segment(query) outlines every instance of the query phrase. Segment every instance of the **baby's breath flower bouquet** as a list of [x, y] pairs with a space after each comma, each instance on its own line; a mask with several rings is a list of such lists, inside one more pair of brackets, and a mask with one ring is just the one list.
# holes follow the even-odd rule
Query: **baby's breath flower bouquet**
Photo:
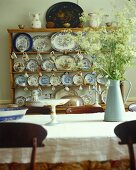
[[85, 28], [83, 32], [78, 32], [76, 39], [76, 41], [82, 50], [92, 57], [94, 62], [94, 69], [103, 76], [113, 80], [123, 80], [124, 78], [124, 74], [128, 66], [129, 66], [135, 61], [136, 43], [136, 38], [135, 40], [136, 34], [136, 3], [132, 0], [127, 2], [127, 6], [120, 11], [115, 13], [116, 25], [116, 27], [108, 28], [110, 27], [103, 26], [99, 28], [94, 30], [93, 28]]

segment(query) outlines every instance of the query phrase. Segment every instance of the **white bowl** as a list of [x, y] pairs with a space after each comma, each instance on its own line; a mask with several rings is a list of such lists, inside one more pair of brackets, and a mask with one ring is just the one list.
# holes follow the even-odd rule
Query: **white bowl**
[[0, 108], [0, 121], [1, 121], [16, 120], [21, 118], [27, 113], [25, 112], [29, 109], [23, 108]]

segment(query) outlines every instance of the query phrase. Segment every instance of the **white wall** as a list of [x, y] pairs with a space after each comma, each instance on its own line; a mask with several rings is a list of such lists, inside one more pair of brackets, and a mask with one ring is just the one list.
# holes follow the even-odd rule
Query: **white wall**
[[[45, 15], [48, 8], [52, 5], [58, 2], [63, 2], [60, 0], [9, 0], [0, 0], [0, 52], [0, 102], [5, 102], [10, 100], [10, 94], [9, 89], [10, 91], [9, 72], [9, 65], [8, 44], [8, 37], [7, 28], [17, 28], [18, 23], [19, 24], [23, 24], [30, 28], [31, 23], [29, 17], [29, 13], [41, 12], [41, 18], [44, 28], [45, 22]], [[97, 10], [102, 8], [105, 12], [106, 13], [110, 14], [112, 9], [111, 2], [117, 6], [118, 7], [121, 5], [124, 0], [73, 0], [68, 0], [71, 2], [78, 3], [85, 11], [90, 12]], [[135, 79], [136, 69], [130, 69], [126, 74], [126, 78], [131, 81], [132, 81], [133, 86], [132, 90], [130, 94], [131, 97], [136, 97], [136, 83]]]

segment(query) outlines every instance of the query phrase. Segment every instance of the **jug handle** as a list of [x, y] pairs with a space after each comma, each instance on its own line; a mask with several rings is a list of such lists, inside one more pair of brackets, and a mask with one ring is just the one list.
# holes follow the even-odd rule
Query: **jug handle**
[[132, 83], [128, 80], [124, 80], [121, 82], [127, 82], [129, 86], [128, 89], [127, 93], [126, 94], [126, 95], [123, 100], [124, 100], [124, 104], [126, 104], [128, 97], [130, 93], [132, 87]]

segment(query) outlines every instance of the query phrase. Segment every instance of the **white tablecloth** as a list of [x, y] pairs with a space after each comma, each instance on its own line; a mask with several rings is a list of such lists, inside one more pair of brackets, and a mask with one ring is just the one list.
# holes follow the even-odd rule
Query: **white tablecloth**
[[[49, 126], [45, 125], [50, 119], [50, 115], [27, 115], [23, 118], [17, 121], [20, 122], [28, 122], [40, 124], [45, 128], [46, 128], [48, 132], [48, 136], [44, 142], [46, 147], [38, 149], [37, 154], [37, 162], [50, 162], [54, 163], [59, 162], [68, 162], [88, 160], [95, 160], [99, 161], [110, 160], [117, 160], [125, 158], [128, 158], [128, 153], [127, 146], [123, 146], [118, 144], [119, 139], [115, 136], [114, 131], [115, 126], [121, 122], [103, 122], [104, 113], [96, 113], [94, 114], [75, 114], [65, 115], [63, 114], [57, 115], [57, 118], [60, 123], [54, 126]], [[0, 149], [0, 163], [7, 163], [15, 161], [16, 162], [20, 162], [24, 163], [29, 162], [30, 152], [26, 149]], [[125, 112], [125, 120], [132, 120], [136, 119], [136, 113], [132, 112]]]

